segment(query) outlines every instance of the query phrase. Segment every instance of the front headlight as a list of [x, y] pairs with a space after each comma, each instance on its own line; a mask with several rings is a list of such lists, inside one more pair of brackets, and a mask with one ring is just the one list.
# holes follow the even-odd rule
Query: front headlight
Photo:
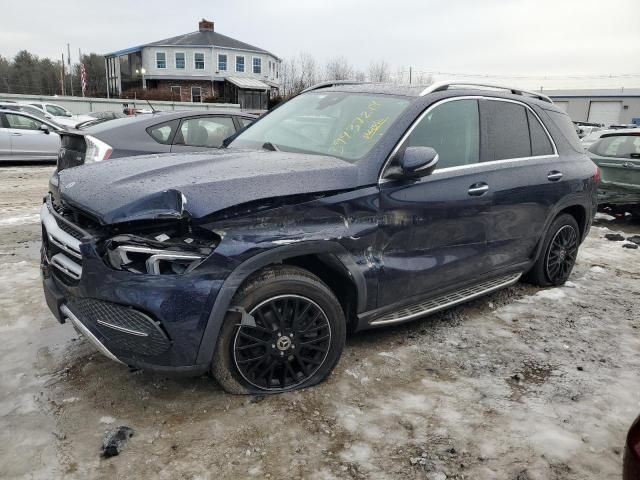
[[188, 252], [183, 252], [168, 250], [163, 250], [138, 246], [122, 245], [109, 251], [109, 259], [112, 266], [120, 270], [125, 270], [137, 273], [146, 273], [154, 275], [169, 274], [183, 274], [188, 273], [198, 266], [206, 257], [206, 255]]
[[110, 157], [113, 151], [112, 147], [104, 142], [90, 135], [86, 135], [85, 138], [86, 146], [85, 159], [85, 163], [91, 163], [106, 160]]
[[213, 237], [207, 239], [203, 238], [195, 238], [191, 236], [185, 238], [175, 237], [170, 242], [168, 236], [162, 234], [158, 236], [143, 237], [132, 235], [120, 235], [107, 240], [104, 246], [105, 260], [112, 268], [136, 273], [156, 275], [180, 275], [189, 273], [202, 263], [213, 251], [219, 242], [219, 238]]

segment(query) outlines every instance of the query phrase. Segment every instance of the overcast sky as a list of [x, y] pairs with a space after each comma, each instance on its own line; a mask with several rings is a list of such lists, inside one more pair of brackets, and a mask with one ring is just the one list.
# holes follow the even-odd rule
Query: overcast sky
[[[343, 55], [365, 72], [370, 62], [384, 59], [395, 68], [412, 66], [415, 71], [442, 72], [436, 79], [450, 78], [454, 74], [492, 75], [491, 80], [526, 87], [640, 86], [640, 0], [628, 0], [306, 0], [262, 1], [180, 0], [131, 1], [111, 0], [21, 0], [1, 3], [0, 55], [11, 57], [23, 48], [40, 56], [59, 58], [70, 42], [74, 60], [80, 47], [85, 52], [105, 53], [197, 30], [197, 22], [203, 17], [215, 21], [215, 31], [271, 51], [283, 59], [304, 51], [323, 61], [331, 56]], [[586, 78], [598, 75], [612, 75], [608, 78]]]

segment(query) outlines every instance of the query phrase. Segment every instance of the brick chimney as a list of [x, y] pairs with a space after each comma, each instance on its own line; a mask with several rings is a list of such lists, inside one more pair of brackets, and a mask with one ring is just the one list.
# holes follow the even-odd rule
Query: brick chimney
[[210, 21], [207, 20], [203, 18], [199, 23], [199, 31], [202, 32], [209, 31], [213, 32], [214, 30], [214, 22]]

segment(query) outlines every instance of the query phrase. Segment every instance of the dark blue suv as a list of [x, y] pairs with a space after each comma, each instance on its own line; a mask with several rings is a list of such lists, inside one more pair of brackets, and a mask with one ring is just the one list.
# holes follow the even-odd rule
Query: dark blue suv
[[424, 89], [394, 86], [334, 82], [313, 87], [278, 107], [232, 139], [225, 149], [194, 153], [147, 156], [107, 161], [62, 171], [41, 209], [43, 232], [42, 269], [47, 303], [60, 322], [68, 320], [106, 355], [127, 365], [166, 373], [199, 374], [210, 371], [227, 391], [239, 393], [278, 392], [314, 385], [328, 376], [340, 357], [347, 332], [401, 323], [510, 285], [522, 277], [542, 287], [566, 282], [595, 213], [598, 169], [584, 153], [569, 117], [542, 94], [482, 85], [439, 83]]

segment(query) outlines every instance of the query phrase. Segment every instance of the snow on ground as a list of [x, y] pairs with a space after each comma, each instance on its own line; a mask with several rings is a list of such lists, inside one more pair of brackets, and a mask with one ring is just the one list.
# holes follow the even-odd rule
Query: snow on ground
[[[623, 221], [601, 218], [584, 244], [569, 283], [560, 288], [540, 289], [521, 284], [427, 318], [396, 327], [368, 332], [350, 337], [341, 362], [329, 380], [314, 388], [278, 396], [248, 397], [227, 395], [209, 377], [174, 380], [129, 370], [100, 356], [67, 325], [59, 325], [47, 310], [42, 297], [38, 269], [38, 223], [0, 223], [0, 407], [0, 478], [84, 479], [89, 478], [235, 478], [388, 479], [609, 479], [620, 478], [621, 453], [627, 428], [640, 411], [639, 306], [640, 252], [603, 239], [606, 232], [639, 233], [639, 227]], [[39, 203], [50, 168], [12, 168], [8, 180], [0, 179], [0, 192], [10, 190], [20, 199], [12, 216], [28, 215]], [[136, 432], [123, 454], [110, 459], [99, 458], [104, 431], [122, 425], [131, 426]], [[2, 211], [14, 197], [0, 193]]]

